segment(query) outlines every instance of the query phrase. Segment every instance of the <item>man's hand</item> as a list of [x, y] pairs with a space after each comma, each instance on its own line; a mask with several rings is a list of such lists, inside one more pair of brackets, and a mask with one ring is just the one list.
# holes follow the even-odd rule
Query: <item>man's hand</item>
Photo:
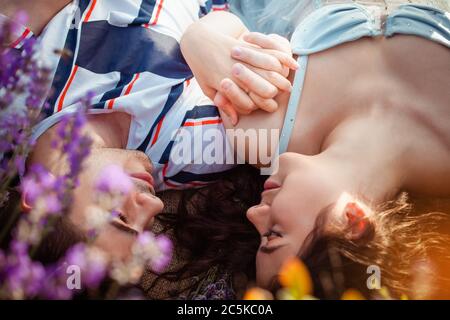
[[214, 98], [214, 103], [229, 116], [234, 126], [238, 121], [238, 114], [248, 114], [259, 108], [269, 112], [274, 112], [279, 107], [273, 98], [278, 94], [279, 90], [286, 91], [291, 91], [291, 84], [287, 78], [290, 69], [296, 70], [298, 66], [297, 62], [293, 59], [290, 45], [287, 39], [275, 34], [267, 35], [259, 33], [248, 33], [242, 37], [245, 42], [232, 48], [231, 53], [231, 58], [241, 61], [234, 64], [231, 71], [233, 77], [223, 79], [220, 84], [220, 88]]

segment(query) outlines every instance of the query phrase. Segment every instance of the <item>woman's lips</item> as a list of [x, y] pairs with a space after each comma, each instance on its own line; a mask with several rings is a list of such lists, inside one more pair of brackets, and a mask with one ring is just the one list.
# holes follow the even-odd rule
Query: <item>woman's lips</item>
[[268, 179], [264, 184], [264, 189], [265, 191], [278, 188], [280, 187], [280, 185], [272, 180]]

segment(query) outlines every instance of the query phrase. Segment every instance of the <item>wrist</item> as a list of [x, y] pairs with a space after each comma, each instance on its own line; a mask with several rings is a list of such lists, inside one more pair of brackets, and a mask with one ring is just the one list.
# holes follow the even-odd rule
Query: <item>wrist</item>
[[231, 48], [235, 44], [236, 40], [213, 30], [207, 26], [200, 23], [195, 23], [187, 29], [180, 42], [180, 46], [182, 54], [197, 80], [205, 93], [219, 90], [221, 80], [230, 75], [232, 63], [230, 54]]

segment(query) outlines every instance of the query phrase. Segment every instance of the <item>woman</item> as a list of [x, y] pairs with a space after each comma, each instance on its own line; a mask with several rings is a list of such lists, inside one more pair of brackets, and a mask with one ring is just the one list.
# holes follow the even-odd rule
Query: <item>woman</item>
[[[266, 181], [261, 204], [249, 209], [247, 214], [261, 235], [262, 240], [257, 259], [257, 278], [260, 285], [272, 288], [282, 261], [298, 254], [305, 259], [316, 276], [333, 266], [327, 253], [331, 246], [344, 260], [344, 273], [354, 275], [354, 280], [365, 289], [365, 267], [374, 264], [382, 270], [383, 282], [398, 296], [402, 293], [414, 295], [413, 288], [406, 286], [413, 274], [414, 264], [428, 256], [439, 257], [448, 264], [448, 236], [436, 234], [449, 218], [442, 214], [415, 215], [405, 203], [403, 190], [415, 197], [450, 197], [450, 191], [450, 121], [448, 84], [450, 80], [450, 24], [446, 2], [417, 1], [417, 5], [402, 1], [328, 1], [274, 2], [260, 15], [266, 22], [264, 32], [272, 32], [271, 26], [277, 26], [276, 21], [286, 22], [284, 31], [293, 32], [291, 43], [294, 53], [299, 56], [300, 70], [290, 76], [294, 88], [292, 94], [282, 92], [277, 98], [279, 108], [269, 115], [260, 111], [241, 117], [238, 128], [281, 128], [280, 154], [279, 171]], [[222, 82], [222, 95], [230, 98], [242, 93], [229, 78]], [[184, 54], [195, 75], [200, 78], [203, 72], [196, 70], [195, 59], [201, 60], [203, 56], [193, 56], [184, 50]], [[243, 81], [250, 70], [239, 65], [240, 73], [234, 76]], [[185, 37], [195, 43], [206, 43], [202, 37], [190, 37], [188, 32]], [[244, 61], [252, 55], [242, 50], [238, 59]], [[288, 12], [291, 20], [279, 19], [280, 12]], [[200, 22], [190, 30], [204, 30]], [[255, 41], [259, 36], [254, 35], [247, 41]], [[226, 128], [233, 126], [224, 118]], [[359, 264], [358, 277], [354, 270]], [[295, 26], [295, 31], [289, 29], [290, 24]], [[222, 106], [220, 99], [216, 99], [217, 105]], [[253, 147], [248, 144], [246, 153]]]

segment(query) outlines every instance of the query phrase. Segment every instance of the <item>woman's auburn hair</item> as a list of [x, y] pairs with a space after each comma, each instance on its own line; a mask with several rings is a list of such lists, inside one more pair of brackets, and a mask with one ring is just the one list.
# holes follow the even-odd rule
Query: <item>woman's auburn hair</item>
[[441, 202], [450, 203], [446, 200], [425, 198], [409, 198], [407, 192], [401, 192], [396, 199], [380, 205], [369, 219], [370, 225], [363, 237], [356, 240], [349, 240], [346, 230], [332, 228], [325, 232], [325, 214], [316, 221], [316, 227], [305, 242], [300, 257], [309, 268], [318, 295], [325, 298], [338, 299], [347, 288], [357, 289], [367, 298], [382, 298], [380, 291], [369, 287], [368, 280], [375, 268], [380, 271], [380, 286], [386, 288], [392, 298], [407, 297], [411, 299], [423, 299], [450, 298], [450, 215], [436, 210], [444, 207]]

